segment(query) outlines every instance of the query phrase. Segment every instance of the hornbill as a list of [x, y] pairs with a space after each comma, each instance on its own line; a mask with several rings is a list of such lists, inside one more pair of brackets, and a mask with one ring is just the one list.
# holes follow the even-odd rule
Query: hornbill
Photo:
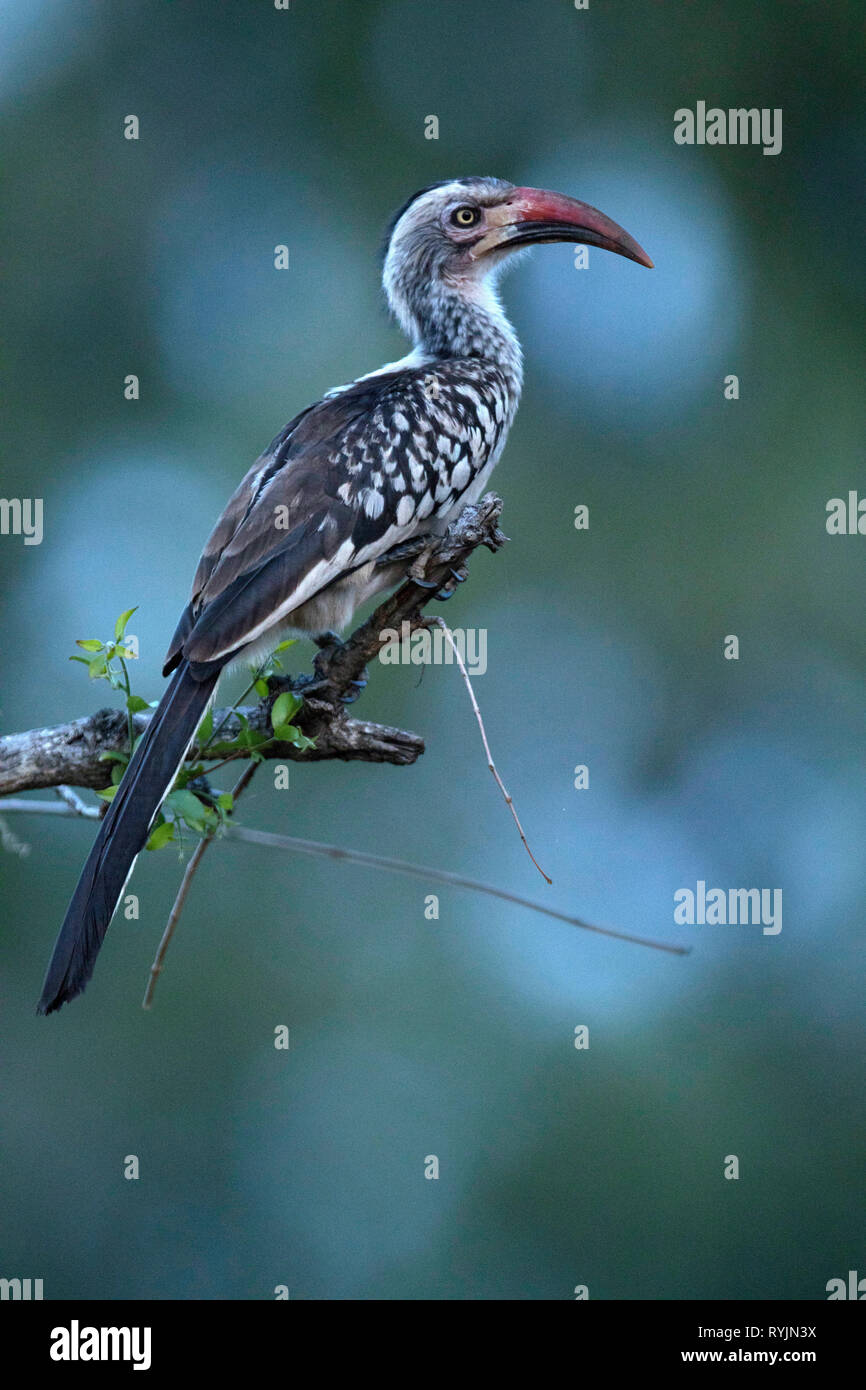
[[103, 820], [58, 936], [37, 1011], [47, 1015], [85, 989], [115, 908], [161, 804], [173, 783], [224, 669], [239, 658], [253, 662], [286, 632], [319, 635], [345, 626], [360, 603], [402, 579], [405, 565], [376, 562], [415, 535], [441, 532], [484, 488], [503, 447], [517, 407], [522, 383], [522, 349], [495, 293], [497, 275], [515, 251], [536, 243], [564, 241], [599, 246], [652, 268], [651, 259], [624, 230], [596, 209], [569, 197], [485, 176], [437, 182], [414, 194], [393, 217], [386, 238], [383, 285], [390, 308], [414, 346], [409, 355], [333, 390], [294, 418], [255, 462], [229, 501], [204, 548], [185, 610], [168, 651], [163, 673], [172, 677]]

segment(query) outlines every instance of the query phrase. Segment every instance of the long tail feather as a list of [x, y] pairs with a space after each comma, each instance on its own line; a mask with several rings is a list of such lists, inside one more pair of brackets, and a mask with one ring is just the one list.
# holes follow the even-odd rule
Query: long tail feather
[[101, 945], [136, 858], [144, 846], [155, 813], [170, 788], [218, 680], [217, 673], [200, 682], [195, 679], [184, 661], [173, 677], [133, 757], [104, 819], [67, 911], [49, 964], [37, 1012], [48, 1015], [83, 991], [91, 976]]

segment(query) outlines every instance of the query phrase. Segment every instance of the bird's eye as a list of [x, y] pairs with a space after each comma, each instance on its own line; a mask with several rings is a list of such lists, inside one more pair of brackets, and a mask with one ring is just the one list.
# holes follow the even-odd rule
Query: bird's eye
[[475, 206], [464, 205], [456, 209], [451, 216], [451, 220], [452, 224], [462, 228], [467, 228], [475, 225], [480, 219], [480, 210]]

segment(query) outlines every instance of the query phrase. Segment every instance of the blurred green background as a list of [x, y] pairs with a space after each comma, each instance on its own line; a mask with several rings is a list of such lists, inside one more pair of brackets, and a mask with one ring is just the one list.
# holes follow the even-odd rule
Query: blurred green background
[[[569, 246], [539, 248], [503, 285], [528, 360], [524, 401], [496, 479], [511, 544], [498, 556], [476, 555], [469, 582], [443, 613], [453, 625], [488, 629], [488, 672], [476, 682], [493, 751], [552, 889], [534, 873], [489, 775], [465, 693], [453, 668], [376, 667], [357, 713], [423, 732], [428, 752], [413, 769], [330, 764], [292, 770], [288, 793], [261, 770], [241, 812], [245, 823], [455, 869], [601, 922], [694, 946], [684, 959], [592, 936], [523, 911], [424, 883], [229, 843], [212, 850], [196, 880], [150, 1015], [138, 1003], [182, 869], [174, 849], [143, 857], [134, 873], [142, 920], [114, 922], [86, 997], [46, 1021], [32, 1011], [57, 929], [94, 832], [89, 823], [9, 816], [30, 856], [2, 853], [2, 1276], [43, 1277], [46, 1298], [244, 1298], [397, 1299], [568, 1299], [584, 1283], [593, 1298], [824, 1299], [826, 1280], [865, 1265], [863, 1160], [864, 538], [826, 535], [826, 501], [863, 487], [864, 136], [862, 12], [847, 3], [593, 3], [581, 12], [568, 0], [293, 0], [287, 13], [262, 0], [214, 4], [6, 0], [0, 18], [0, 142], [4, 151], [3, 496], [45, 498], [43, 545], [0, 537], [3, 732], [64, 721], [105, 703], [108, 692], [67, 660], [76, 638], [107, 634], [117, 613], [137, 603], [138, 691], [159, 695], [161, 660], [211, 524], [247, 466], [289, 417], [329, 388], [404, 352], [382, 306], [376, 252], [389, 211], [430, 180], [479, 172], [564, 191], [604, 209], [654, 256], [654, 273], [596, 250], [580, 271]], [[696, 104], [783, 108], [783, 152], [675, 145], [673, 111]], [[783, 929], [673, 925], [673, 892], [697, 883], [783, 888]], [[425, 893], [440, 893], [440, 920], [424, 920]], [[290, 246], [291, 270], [274, 271], [275, 244]], [[574, 765], [590, 766], [590, 790], [573, 790]], [[740, 636], [740, 661], [722, 659], [726, 634]], [[126, 374], [140, 375], [141, 400], [124, 400]], [[139, 1155], [141, 1179], [123, 1180], [125, 1155]], [[723, 399], [726, 374], [740, 376], [740, 400]], [[573, 529], [576, 504], [590, 506], [590, 530]], [[740, 1180], [723, 1179], [725, 1155], [739, 1155]], [[278, 1024], [291, 1028], [290, 1052], [273, 1049]], [[140, 117], [140, 140], [122, 138], [128, 113]], [[576, 1025], [589, 1025], [590, 1050], [574, 1050]], [[427, 1154], [439, 1156], [440, 1180], [424, 1180]], [[439, 141], [423, 138], [427, 115], [439, 116]]]

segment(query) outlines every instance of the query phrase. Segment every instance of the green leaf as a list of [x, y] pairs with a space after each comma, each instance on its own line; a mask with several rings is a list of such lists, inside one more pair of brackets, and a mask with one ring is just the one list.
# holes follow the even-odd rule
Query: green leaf
[[80, 662], [81, 663], [89, 666], [90, 662], [88, 658], [81, 656], [75, 655], [69, 657], [70, 661]]
[[150, 835], [145, 846], [148, 851], [155, 851], [160, 849], [170, 842], [174, 837], [174, 826], [171, 822], [166, 821], [156, 826]]
[[103, 654], [94, 657], [88, 664], [88, 670], [90, 679], [105, 678], [106, 674], [106, 656]]
[[301, 698], [292, 692], [285, 692], [279, 695], [271, 709], [271, 722], [276, 734], [277, 725], [290, 725], [293, 715], [300, 709], [303, 702]]
[[176, 815], [181, 817], [191, 829], [201, 832], [206, 828], [206, 808], [196, 795], [188, 790], [184, 789], [172, 792], [166, 799], [166, 804]]
[[273, 653], [274, 655], [287, 649], [296, 644], [297, 639], [286, 639], [278, 644]]
[[117, 750], [110, 750], [99, 753], [99, 761], [116, 761], [125, 764], [128, 762], [129, 757], [128, 753]]
[[124, 636], [126, 625], [129, 619], [137, 609], [137, 606], [124, 612], [117, 618], [114, 632], [115, 638], [118, 642]]
[[233, 795], [230, 793], [223, 793], [218, 796], [217, 801], [217, 805], [222, 812], [229, 813], [233, 810]]
[[97, 791], [97, 796], [109, 803], [114, 797], [118, 789], [116, 785], [112, 785], [104, 789]]
[[259, 696], [263, 698], [267, 697], [269, 693], [269, 688], [268, 681], [263, 678], [258, 678], [254, 684], [254, 689]]
[[77, 639], [75, 643], [86, 651], [95, 652], [101, 652], [105, 645], [97, 639]]
[[178, 789], [182, 789], [187, 786], [189, 782], [203, 775], [205, 770], [202, 763], [182, 768], [177, 775], [177, 781]]
[[134, 713], [142, 711], [150, 708], [149, 704], [141, 697], [136, 695], [132, 695], [127, 698], [126, 707], [130, 712]]
[[199, 727], [196, 737], [196, 742], [200, 747], [206, 744], [212, 736], [214, 721], [212, 708], [208, 710]]

